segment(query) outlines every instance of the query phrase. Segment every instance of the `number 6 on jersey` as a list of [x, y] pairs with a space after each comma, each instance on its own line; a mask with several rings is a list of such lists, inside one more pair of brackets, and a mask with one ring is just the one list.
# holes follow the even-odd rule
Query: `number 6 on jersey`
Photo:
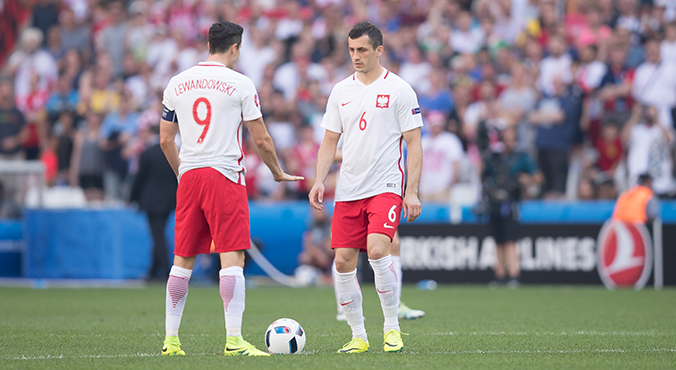
[[[205, 126], [199, 138], [198, 139], [197, 143], [202, 143], [204, 139], [209, 128], [211, 117], [212, 110], [211, 105], [208, 99], [204, 97], [199, 97], [195, 102], [192, 109], [193, 113], [193, 117], [195, 121], [198, 125], [203, 125]], [[200, 104], [201, 103], [205, 103], [206, 109], [206, 116], [204, 120], [200, 119], [197, 110]]]

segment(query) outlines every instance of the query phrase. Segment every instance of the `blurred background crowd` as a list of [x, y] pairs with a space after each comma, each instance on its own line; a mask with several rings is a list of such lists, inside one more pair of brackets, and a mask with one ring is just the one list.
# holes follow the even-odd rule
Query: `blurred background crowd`
[[[87, 201], [127, 201], [142, 151], [158, 142], [162, 92], [171, 77], [207, 58], [206, 35], [211, 24], [222, 19], [239, 23], [245, 30], [237, 69], [252, 79], [257, 88], [264, 117], [286, 172], [303, 175], [307, 181], [294, 184], [277, 184], [245, 138], [248, 193], [251, 199], [266, 200], [304, 199], [313, 179], [316, 153], [324, 133], [320, 126], [328, 95], [334, 84], [353, 73], [346, 42], [348, 30], [359, 21], [369, 20], [384, 31], [385, 52], [380, 62], [415, 87], [424, 117], [424, 165], [419, 194], [423, 201], [471, 203], [479, 198], [481, 159], [504, 148], [502, 130], [515, 131], [515, 149], [528, 154], [542, 171], [543, 181], [525, 190], [524, 198], [563, 199], [613, 199], [642, 173], [652, 174], [655, 192], [667, 198], [674, 193], [674, 121], [676, 102], [676, 1], [662, 0], [256, 0], [158, 0], [112, 1], [94, 0], [36, 0], [17, 39], [16, 48], [0, 59], [0, 160], [42, 160], [49, 187], [69, 186], [83, 188]], [[17, 0], [1, 0], [4, 7]]]

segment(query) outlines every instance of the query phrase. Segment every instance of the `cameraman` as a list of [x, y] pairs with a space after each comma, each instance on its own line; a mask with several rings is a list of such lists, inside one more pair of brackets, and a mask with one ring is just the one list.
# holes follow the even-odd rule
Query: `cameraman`
[[498, 133], [500, 142], [494, 143], [484, 156], [482, 176], [483, 187], [488, 203], [489, 223], [490, 231], [496, 242], [496, 264], [494, 268], [496, 279], [491, 285], [501, 285], [505, 283], [508, 275], [507, 285], [512, 288], [518, 287], [520, 271], [518, 256], [515, 242], [519, 239], [518, 205], [522, 197], [522, 192], [542, 182], [542, 175], [532, 159], [525, 153], [515, 151], [517, 140], [515, 128], [509, 127]]

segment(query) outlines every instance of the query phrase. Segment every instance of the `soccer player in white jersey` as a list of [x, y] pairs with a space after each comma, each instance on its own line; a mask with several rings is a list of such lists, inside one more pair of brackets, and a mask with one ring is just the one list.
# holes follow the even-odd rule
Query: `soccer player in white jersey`
[[[315, 182], [309, 194], [310, 203], [314, 208], [323, 209], [324, 182], [335, 156], [338, 141], [343, 134], [343, 159], [336, 190], [331, 245], [335, 252], [334, 287], [352, 333], [353, 338], [338, 353], [359, 353], [368, 351], [369, 346], [364, 324], [361, 290], [356, 277], [356, 268], [360, 251], [366, 251], [375, 275], [375, 283], [384, 316], [384, 352], [397, 352], [403, 349], [398, 318], [398, 283], [390, 252], [390, 245], [399, 223], [402, 206], [409, 223], [420, 215], [421, 205], [417, 195], [422, 163], [421, 131], [422, 121], [416, 94], [409, 84], [380, 65], [379, 57], [383, 54], [382, 32], [368, 21], [354, 25], [348, 36], [348, 48], [356, 73], [335, 85], [329, 97], [322, 125], [326, 130], [318, 155]], [[404, 171], [402, 167], [403, 139], [408, 143], [408, 181], [404, 195]]]
[[[168, 161], [179, 179], [175, 228], [175, 259], [168, 278], [166, 298], [166, 335], [161, 355], [185, 355], [177, 336], [188, 292], [188, 284], [197, 254], [209, 254], [212, 240], [220, 256], [221, 266], [219, 287], [224, 306], [227, 338], [224, 355], [268, 356], [242, 338], [241, 331], [242, 317], [245, 306], [244, 251], [250, 248], [249, 214], [245, 184], [245, 166], [242, 148], [242, 121], [246, 124], [262, 159], [271, 171], [276, 181], [297, 181], [303, 178], [284, 173], [279, 165], [272, 140], [264, 124], [255, 87], [249, 78], [232, 70], [239, 56], [243, 30], [241, 26], [230, 22], [220, 22], [210, 26], [208, 38], [209, 56], [207, 60], [173, 77], [164, 92], [164, 110], [160, 125], [161, 147]], [[174, 141], [175, 136], [180, 128], [182, 145], [179, 153]]]

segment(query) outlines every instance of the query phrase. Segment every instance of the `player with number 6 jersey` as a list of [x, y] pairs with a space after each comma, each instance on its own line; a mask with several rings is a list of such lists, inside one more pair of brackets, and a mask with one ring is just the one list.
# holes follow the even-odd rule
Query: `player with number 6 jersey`
[[[161, 355], [186, 355], [177, 336], [188, 292], [188, 284], [197, 255], [210, 253], [212, 239], [221, 262], [219, 287], [225, 314], [226, 344], [223, 355], [269, 356], [244, 340], [241, 333], [242, 317], [245, 305], [244, 251], [250, 248], [249, 213], [244, 177], [246, 172], [242, 144], [242, 121], [246, 124], [261, 158], [271, 171], [275, 181], [300, 181], [302, 177], [288, 175], [280, 168], [272, 140], [263, 121], [260, 106], [254, 85], [250, 79], [232, 69], [239, 56], [243, 30], [241, 26], [230, 22], [221, 22], [211, 25], [208, 42], [209, 56], [207, 60], [173, 77], [164, 92], [164, 110], [160, 124], [160, 145], [169, 163], [179, 179], [176, 210], [174, 262], [168, 278], [166, 298], [166, 335]], [[182, 145], [179, 153], [174, 140], [180, 128]]]
[[[421, 131], [422, 119], [416, 95], [410, 85], [380, 65], [379, 57], [383, 54], [382, 32], [370, 22], [360, 22], [348, 34], [348, 48], [356, 73], [337, 84], [330, 95], [322, 124], [326, 132], [318, 153], [315, 181], [309, 195], [310, 204], [317, 209], [323, 209], [324, 182], [336, 152], [338, 140], [343, 136], [342, 165], [337, 183], [331, 245], [335, 252], [334, 286], [338, 300], [352, 332], [352, 339], [338, 353], [359, 353], [368, 351], [369, 345], [364, 325], [361, 290], [357, 281], [356, 273], [359, 251], [366, 251], [375, 276], [375, 283], [384, 316], [384, 352], [397, 352], [403, 349], [398, 319], [399, 299], [399, 284], [390, 252], [391, 243], [399, 224], [402, 208], [410, 223], [420, 215], [421, 205], [417, 195], [422, 163]], [[404, 139], [408, 147], [408, 180], [404, 191], [403, 146]]]

